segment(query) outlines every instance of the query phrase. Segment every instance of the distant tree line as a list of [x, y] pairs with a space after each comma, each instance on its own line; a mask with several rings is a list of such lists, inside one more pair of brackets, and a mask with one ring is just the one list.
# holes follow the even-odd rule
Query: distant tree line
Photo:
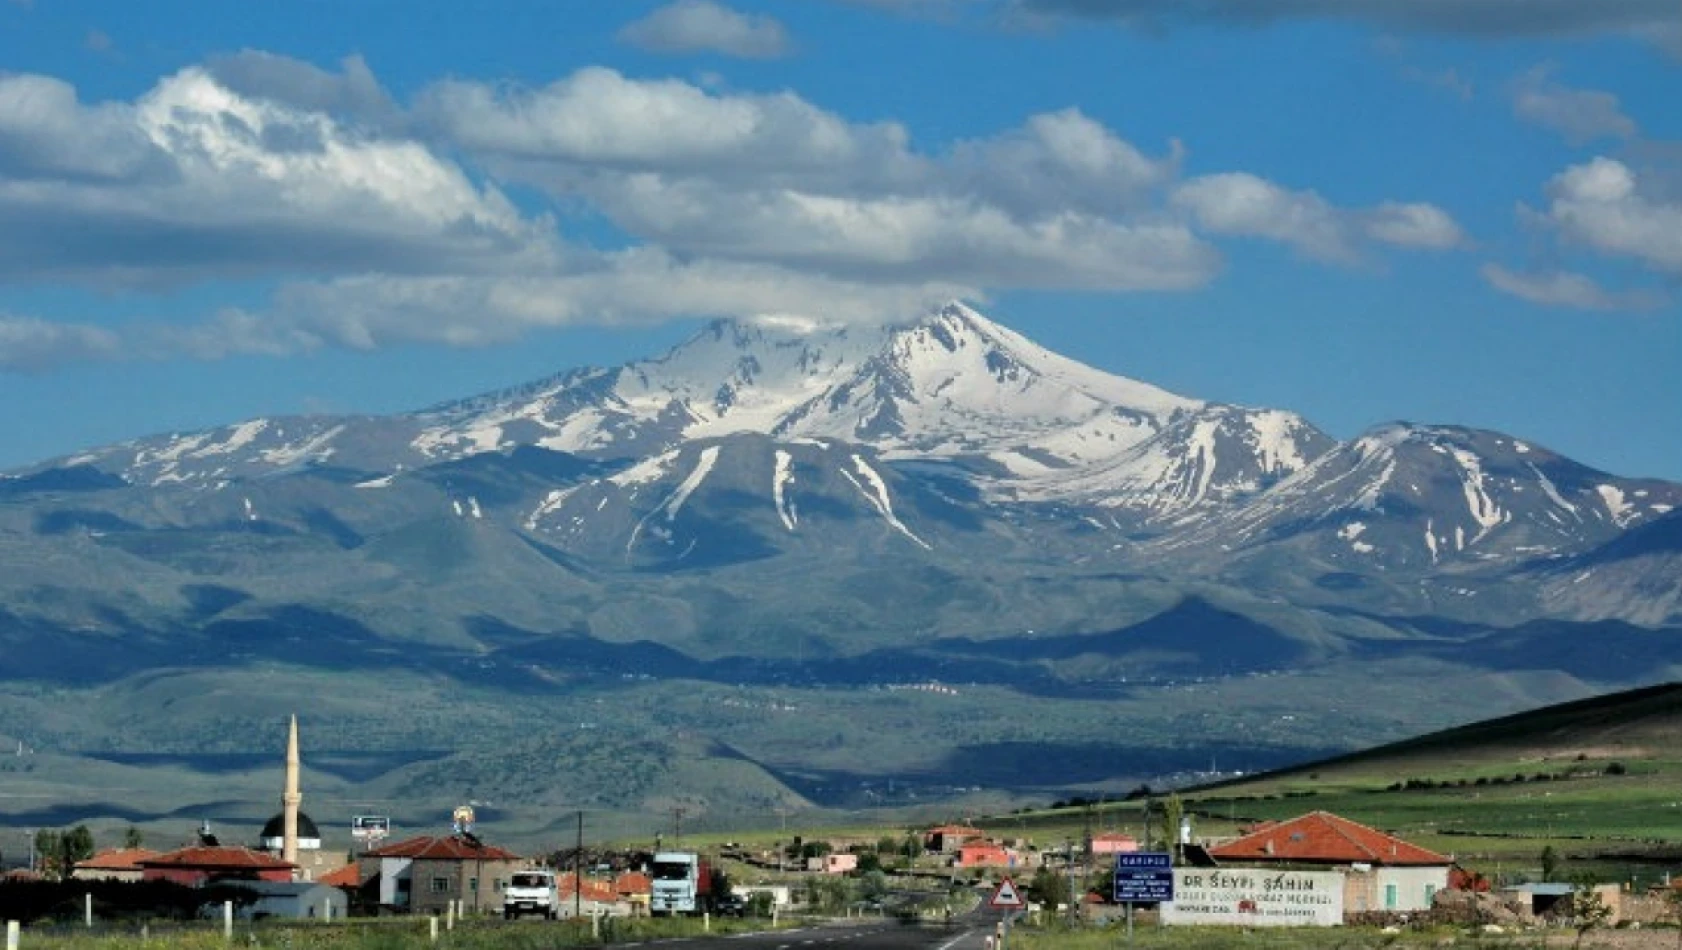
[[[93, 835], [84, 824], [67, 830], [44, 829], [37, 831], [32, 841], [33, 851], [33, 869], [49, 880], [64, 880], [70, 877], [75, 865], [94, 856], [96, 847]], [[130, 826], [125, 833], [123, 847], [128, 848], [139, 848], [144, 838], [138, 828]]]
[[1495, 786], [1533, 782], [1563, 781], [1600, 776], [1621, 776], [1627, 774], [1627, 769], [1621, 762], [1611, 762], [1602, 769], [1590, 770], [1575, 768], [1557, 772], [1537, 772], [1528, 776], [1523, 773], [1516, 773], [1510, 777], [1504, 776], [1450, 779], [1411, 778], [1393, 783], [1386, 787], [1386, 791], [1403, 791]]

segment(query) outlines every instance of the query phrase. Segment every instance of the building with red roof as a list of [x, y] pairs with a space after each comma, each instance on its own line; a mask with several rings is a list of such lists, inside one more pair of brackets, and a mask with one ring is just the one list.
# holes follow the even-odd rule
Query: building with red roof
[[648, 915], [652, 894], [652, 880], [648, 875], [632, 871], [623, 873], [614, 879], [613, 887], [620, 900], [628, 903], [634, 915]]
[[557, 876], [557, 888], [560, 899], [560, 917], [571, 917], [577, 915], [585, 917], [606, 916], [630, 916], [634, 911], [633, 905], [622, 897], [613, 882], [584, 878], [580, 881], [571, 872]]
[[353, 863], [346, 865], [322, 875], [316, 879], [317, 883], [327, 886], [353, 891], [359, 890], [364, 882], [360, 865]]
[[980, 829], [964, 825], [955, 825], [949, 824], [932, 828], [924, 833], [924, 846], [926, 850], [938, 853], [956, 853], [965, 842], [984, 837], [984, 832]]
[[1389, 834], [1327, 812], [1317, 811], [1290, 820], [1264, 825], [1233, 841], [1209, 848], [1208, 852], [1219, 864], [1300, 869], [1335, 869], [1347, 872], [1344, 905], [1347, 912], [1424, 910], [1431, 907], [1436, 893], [1448, 887], [1453, 858], [1427, 850]]
[[971, 842], [961, 846], [954, 861], [954, 866], [964, 868], [1008, 868], [1017, 866], [1019, 859], [1017, 852], [998, 844], [989, 842]]
[[72, 877], [78, 880], [111, 880], [129, 882], [140, 881], [143, 876], [142, 860], [158, 857], [161, 853], [141, 847], [103, 850], [88, 859], [77, 863], [73, 866]]
[[529, 865], [525, 858], [505, 849], [487, 844], [469, 833], [446, 836], [419, 836], [366, 851], [358, 858], [363, 882], [377, 878], [378, 902], [381, 906], [420, 914], [445, 912], [451, 901], [459, 900], [464, 913], [485, 913], [502, 910], [503, 889], [514, 872]]
[[267, 854], [244, 847], [196, 845], [138, 860], [143, 881], [163, 880], [194, 887], [229, 881], [256, 881], [289, 882], [293, 880], [296, 865]]

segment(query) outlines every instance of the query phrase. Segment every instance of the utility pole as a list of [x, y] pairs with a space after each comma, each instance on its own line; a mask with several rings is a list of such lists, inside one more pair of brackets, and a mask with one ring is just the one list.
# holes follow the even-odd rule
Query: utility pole
[[1066, 856], [1065, 867], [1068, 878], [1069, 892], [1069, 920], [1071, 927], [1076, 923], [1078, 910], [1076, 880], [1073, 847], [1073, 839], [1066, 839]]
[[581, 809], [577, 815], [577, 831], [573, 870], [574, 876], [575, 904], [575, 920], [581, 919], [581, 900], [582, 884], [581, 873], [583, 838], [583, 824], [584, 814]]
[[1089, 880], [1093, 873], [1093, 833], [1094, 805], [1089, 802], [1085, 808], [1084, 849], [1085, 850], [1084, 873]]
[[674, 846], [681, 846], [681, 836], [682, 820], [687, 811], [683, 806], [678, 806], [673, 808], [674, 818]]

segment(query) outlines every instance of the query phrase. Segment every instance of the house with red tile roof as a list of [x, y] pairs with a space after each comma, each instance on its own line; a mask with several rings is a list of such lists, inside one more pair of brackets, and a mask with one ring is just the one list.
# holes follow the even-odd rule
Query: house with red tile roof
[[1388, 834], [1328, 812], [1318, 811], [1289, 820], [1262, 826], [1237, 839], [1208, 849], [1208, 854], [1222, 865], [1299, 869], [1334, 869], [1346, 872], [1344, 908], [1346, 912], [1423, 910], [1431, 907], [1436, 893], [1448, 888], [1452, 858], [1428, 850]]
[[626, 902], [631, 906], [633, 915], [648, 915], [652, 893], [652, 881], [647, 875], [636, 872], [625, 872], [613, 880], [613, 887], [620, 900]]
[[501, 913], [504, 887], [513, 873], [528, 866], [529, 861], [511, 851], [486, 843], [469, 833], [446, 836], [419, 836], [372, 849], [359, 856], [360, 875], [365, 883], [377, 877], [378, 905], [419, 914], [444, 913], [452, 901], [460, 900], [463, 913]]
[[143, 870], [139, 861], [159, 856], [160, 852], [142, 848], [124, 848], [103, 850], [88, 859], [77, 863], [73, 866], [72, 877], [78, 880], [109, 880], [131, 882], [142, 880]]
[[353, 891], [357, 890], [364, 884], [360, 864], [348, 864], [322, 875], [316, 879], [318, 884]]
[[984, 832], [980, 829], [964, 825], [947, 824], [931, 828], [924, 833], [924, 846], [927, 851], [939, 853], [956, 853], [965, 842], [984, 837]]
[[606, 916], [630, 916], [635, 910], [629, 901], [622, 899], [613, 882], [584, 878], [580, 881], [570, 872], [557, 876], [557, 888], [560, 898], [560, 916], [564, 918], [577, 915], [585, 917]]
[[229, 881], [293, 882], [296, 865], [268, 854], [243, 847], [194, 845], [137, 861], [142, 870], [141, 881], [165, 880], [193, 887]]

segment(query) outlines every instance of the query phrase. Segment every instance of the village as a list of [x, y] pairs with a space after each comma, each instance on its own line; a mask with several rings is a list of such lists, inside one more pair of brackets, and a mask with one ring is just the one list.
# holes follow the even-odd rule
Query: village
[[[485, 836], [469, 806], [457, 807], [438, 831], [392, 840], [390, 821], [375, 815], [350, 819], [350, 849], [329, 848], [317, 823], [304, 811], [296, 718], [289, 724], [281, 811], [242, 843], [204, 822], [178, 848], [144, 848], [132, 831], [122, 847], [95, 849], [84, 827], [49, 836], [47, 846], [0, 877], [0, 915], [28, 927], [81, 919], [227, 915], [246, 920], [332, 920], [401, 915], [455, 919], [512, 916], [510, 886], [539, 869], [554, 886], [544, 916], [600, 921], [678, 912], [775, 918], [800, 914], [941, 917], [997, 909], [1099, 925], [1137, 918], [1164, 926], [1393, 926], [1417, 919], [1514, 929], [1592, 920], [1605, 927], [1675, 924], [1682, 905], [1682, 872], [1639, 890], [1627, 884], [1547, 879], [1497, 882], [1483, 870], [1329, 811], [1315, 810], [1288, 819], [1257, 822], [1220, 837], [1196, 834], [1194, 817], [1170, 797], [1158, 844], [1102, 825], [1052, 843], [988, 829], [979, 822], [950, 822], [878, 836], [811, 832], [755, 843], [710, 843], [687, 852], [679, 840], [644, 849], [604, 846], [522, 854]], [[693, 903], [681, 906], [655, 901], [659, 861], [692, 854]], [[51, 907], [31, 906], [32, 884], [59, 887]], [[61, 890], [86, 885], [85, 899], [66, 909]], [[1140, 890], [1133, 869], [1159, 878]], [[168, 895], [158, 906], [146, 907], [146, 895]]]

